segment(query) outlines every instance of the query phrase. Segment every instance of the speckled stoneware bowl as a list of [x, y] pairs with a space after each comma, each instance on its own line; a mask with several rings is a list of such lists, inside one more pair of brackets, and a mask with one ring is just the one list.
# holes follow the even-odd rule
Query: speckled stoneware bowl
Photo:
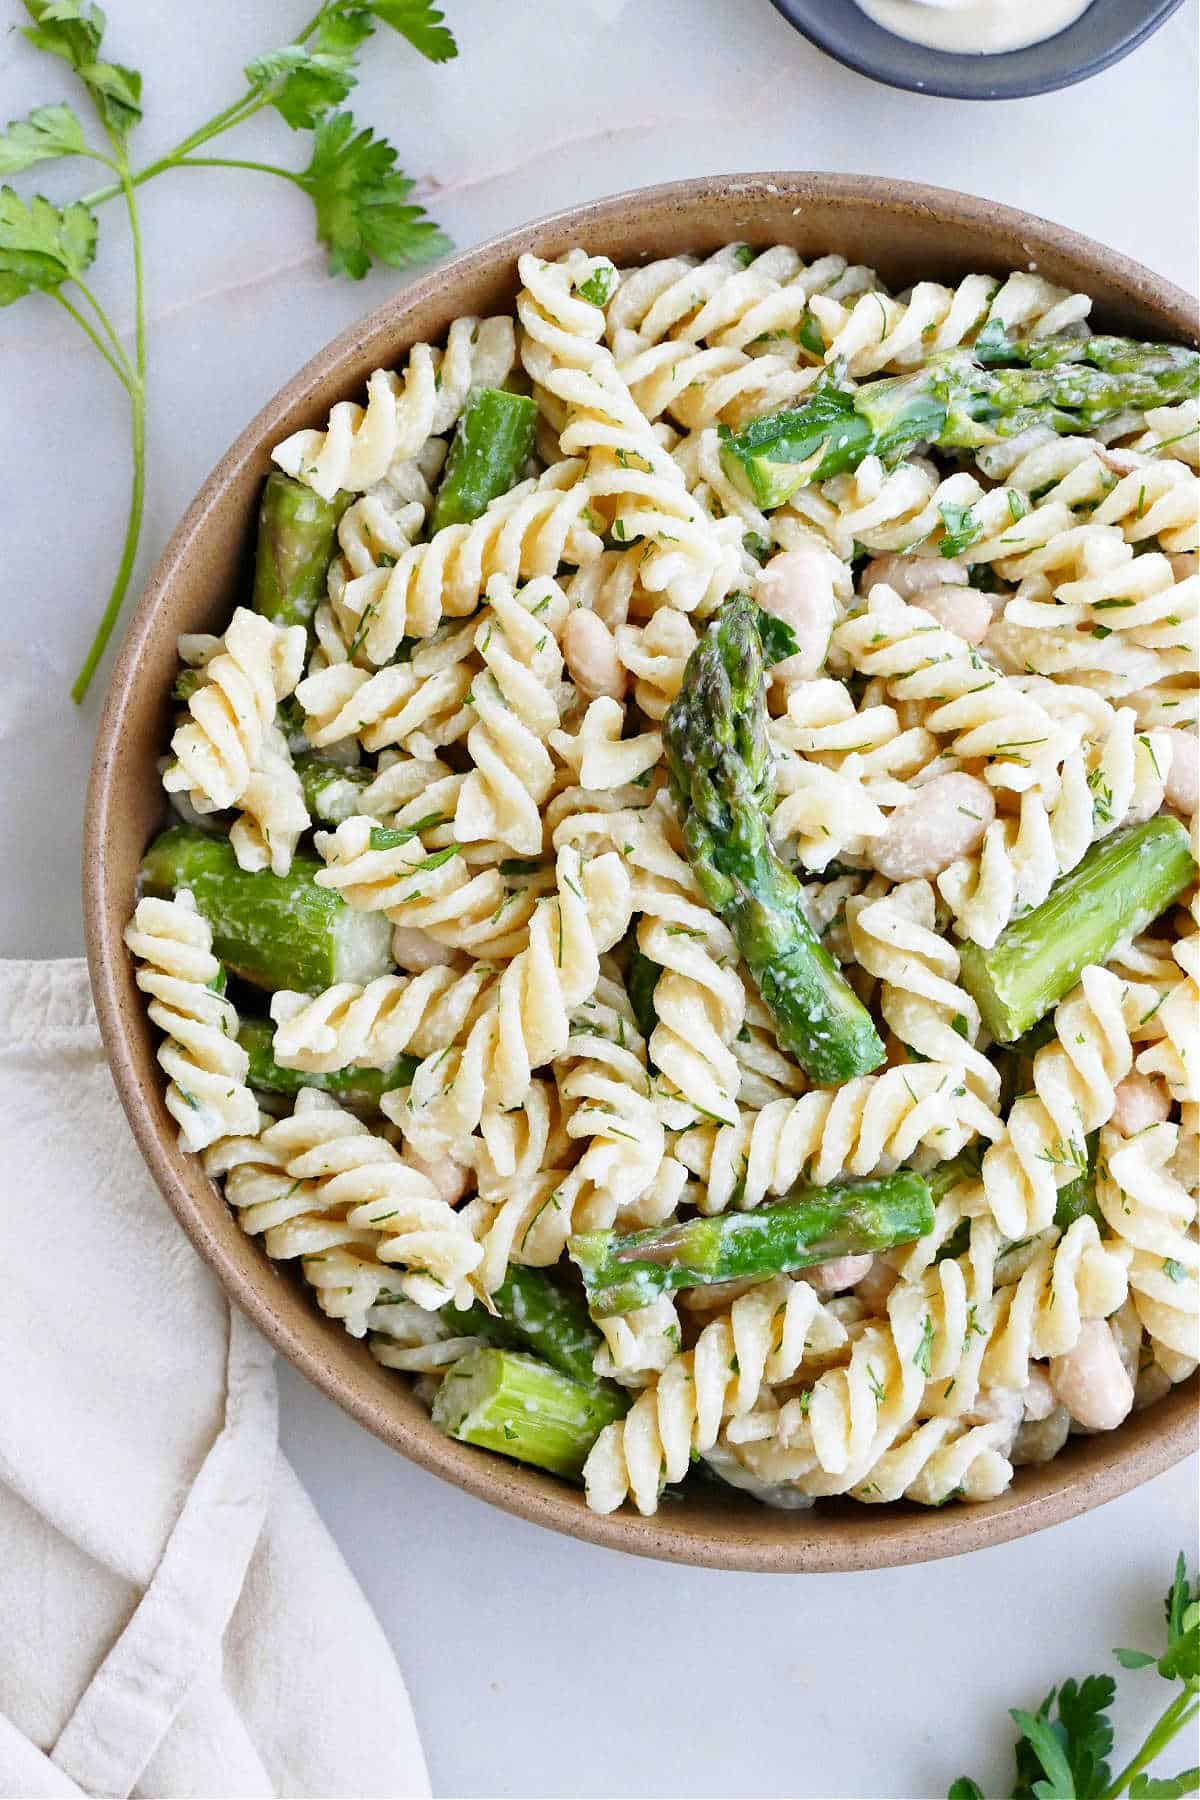
[[236, 600], [246, 594], [256, 508], [272, 445], [301, 426], [322, 425], [333, 401], [360, 393], [370, 370], [398, 363], [415, 340], [439, 340], [455, 315], [510, 310], [517, 289], [516, 258], [527, 249], [552, 258], [579, 242], [624, 264], [687, 250], [707, 252], [731, 240], [792, 244], [807, 257], [834, 250], [873, 265], [898, 289], [925, 275], [953, 280], [972, 269], [1038, 268], [1055, 282], [1093, 294], [1099, 325], [1149, 336], [1189, 340], [1197, 325], [1188, 296], [1124, 258], [1046, 221], [951, 192], [857, 177], [779, 173], [678, 183], [619, 196], [557, 215], [495, 240], [423, 275], [314, 358], [263, 410], [218, 464], [171, 540], [132, 618], [102, 713], [87, 801], [83, 874], [89, 962], [98, 1016], [118, 1089], [137, 1140], [168, 1204], [236, 1302], [301, 1371], [381, 1439], [428, 1469], [485, 1500], [559, 1531], [629, 1552], [709, 1566], [786, 1572], [880, 1567], [951, 1555], [1028, 1533], [1098, 1505], [1164, 1470], [1193, 1447], [1196, 1380], [1110, 1435], [1079, 1438], [1047, 1466], [1019, 1471], [1010, 1492], [986, 1505], [935, 1510], [825, 1502], [811, 1512], [780, 1513], [733, 1496], [696, 1495], [646, 1520], [629, 1511], [595, 1517], [578, 1490], [531, 1469], [459, 1445], [438, 1434], [403, 1379], [379, 1367], [363, 1345], [321, 1315], [299, 1282], [244, 1236], [194, 1158], [181, 1153], [163, 1099], [155, 1043], [122, 941], [143, 848], [164, 818], [156, 761], [167, 740], [178, 633], [222, 629]]
[[1055, 36], [1021, 49], [994, 55], [967, 55], [951, 53], [916, 44], [891, 33], [861, 11], [854, 0], [773, 0], [773, 4], [804, 36], [836, 60], [881, 83], [938, 96], [982, 100], [1009, 99], [1049, 92], [1089, 78], [1130, 53], [1165, 22], [1183, 0], [1093, 0], [1081, 17]]

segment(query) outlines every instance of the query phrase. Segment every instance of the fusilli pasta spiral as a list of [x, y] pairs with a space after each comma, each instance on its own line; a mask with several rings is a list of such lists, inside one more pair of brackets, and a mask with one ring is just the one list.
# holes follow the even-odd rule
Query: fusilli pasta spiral
[[675, 1153], [705, 1184], [699, 1210], [714, 1213], [732, 1205], [754, 1208], [769, 1197], [779, 1197], [803, 1179], [821, 1187], [847, 1176], [862, 1177], [890, 1171], [922, 1150], [930, 1163], [954, 1157], [974, 1135], [998, 1138], [1004, 1127], [983, 1101], [964, 1086], [961, 1068], [929, 1062], [858, 1078], [837, 1089], [812, 1089], [795, 1101], [779, 1100], [752, 1114], [743, 1113], [735, 1126], [696, 1126], [680, 1137]]
[[1132, 1249], [1128, 1278], [1133, 1301], [1160, 1362], [1172, 1380], [1183, 1379], [1200, 1359], [1200, 1241], [1196, 1238], [1197, 1201], [1169, 1169], [1180, 1138], [1177, 1126], [1159, 1122], [1130, 1140], [1110, 1128], [1101, 1132], [1096, 1187], [1097, 1205], [1115, 1238]]
[[139, 964], [135, 979], [140, 990], [150, 996], [148, 1015], [165, 1035], [156, 1055], [169, 1080], [164, 1103], [179, 1126], [179, 1142], [185, 1150], [200, 1151], [220, 1137], [254, 1130], [259, 1108], [245, 1082], [249, 1058], [237, 1041], [237, 1012], [224, 995], [223, 968], [212, 953], [212, 932], [190, 893], [183, 889], [172, 901], [148, 896], [140, 900], [124, 933], [124, 943]]
[[242, 798], [258, 763], [266, 733], [274, 721], [278, 701], [291, 694], [302, 672], [306, 638], [303, 627], [280, 627], [243, 607], [237, 609], [222, 639], [196, 638], [183, 640], [183, 657], [201, 672], [187, 703], [189, 718], [176, 729], [171, 742], [172, 758], [162, 776], [166, 792], [185, 794], [194, 811], [207, 813], [232, 807]]
[[661, 1485], [683, 1479], [693, 1452], [713, 1447], [725, 1419], [751, 1409], [763, 1385], [791, 1379], [810, 1348], [826, 1352], [845, 1340], [844, 1329], [807, 1283], [780, 1277], [749, 1290], [702, 1330], [693, 1349], [671, 1359], [657, 1381], [640, 1395], [624, 1420], [604, 1428], [590, 1453], [584, 1471], [589, 1507], [609, 1513], [630, 1496], [644, 1515], [656, 1511]]

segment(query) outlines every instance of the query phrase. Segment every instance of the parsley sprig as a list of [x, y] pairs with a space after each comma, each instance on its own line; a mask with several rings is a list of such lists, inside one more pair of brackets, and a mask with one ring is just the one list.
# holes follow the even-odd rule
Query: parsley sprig
[[[1200, 1711], [1200, 1584], [1189, 1582], [1182, 1552], [1166, 1599], [1167, 1647], [1161, 1654], [1134, 1649], [1118, 1649], [1114, 1653], [1123, 1669], [1138, 1670], [1154, 1666], [1162, 1679], [1182, 1685], [1130, 1760], [1113, 1777], [1108, 1760], [1115, 1738], [1107, 1710], [1117, 1690], [1111, 1675], [1092, 1675], [1051, 1690], [1035, 1714], [1014, 1707], [1010, 1715], [1022, 1734], [1015, 1747], [1016, 1777], [1012, 1800], [1114, 1800], [1125, 1794], [1132, 1800], [1177, 1800], [1200, 1792], [1200, 1767], [1189, 1768], [1172, 1777], [1152, 1777], [1145, 1770]], [[984, 1800], [983, 1789], [965, 1775], [952, 1784], [947, 1800]]]
[[[393, 29], [430, 62], [441, 63], [457, 55], [456, 43], [434, 0], [326, 0], [294, 39], [246, 64], [244, 93], [153, 162], [134, 168], [129, 138], [142, 117], [142, 76], [135, 70], [103, 55], [106, 15], [92, 0], [23, 0], [31, 22], [23, 34], [39, 50], [68, 63], [94, 110], [100, 142], [91, 142], [76, 109], [65, 103], [41, 106], [0, 130], [0, 177], [18, 174], [50, 160], [81, 157], [102, 165], [112, 179], [61, 208], [37, 195], [25, 200], [10, 185], [0, 186], [0, 307], [39, 292], [53, 300], [88, 338], [127, 393], [130, 405], [132, 470], [129, 509], [119, 565], [98, 631], [71, 691], [76, 702], [82, 701], [116, 624], [132, 574], [143, 519], [146, 457], [146, 296], [137, 189], [170, 170], [218, 167], [268, 173], [302, 189], [314, 205], [316, 237], [328, 248], [330, 273], [361, 279], [375, 262], [402, 269], [443, 253], [449, 242], [411, 196], [413, 182], [398, 168], [396, 150], [340, 108], [357, 81], [357, 56], [379, 24]], [[134, 322], [131, 354], [85, 279], [98, 249], [99, 209], [113, 199], [122, 200], [130, 225]], [[271, 107], [292, 130], [312, 133], [311, 158], [302, 169], [232, 156], [198, 154], [216, 139]]]

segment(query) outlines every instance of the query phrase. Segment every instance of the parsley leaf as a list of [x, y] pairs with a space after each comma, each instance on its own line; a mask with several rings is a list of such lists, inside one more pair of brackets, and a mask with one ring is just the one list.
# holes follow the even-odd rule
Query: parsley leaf
[[38, 49], [66, 60], [84, 82], [104, 124], [115, 136], [124, 137], [141, 116], [141, 74], [123, 65], [100, 60], [98, 56], [106, 24], [104, 12], [88, 0], [25, 0], [26, 10], [35, 23], [23, 29], [23, 35]]
[[80, 120], [69, 105], [58, 104], [38, 107], [21, 120], [11, 121], [6, 131], [0, 134], [0, 174], [11, 174], [51, 159], [85, 153], [86, 147]]
[[580, 284], [577, 291], [581, 298], [594, 305], [601, 307], [606, 306], [617, 284], [617, 273], [615, 267], [611, 262], [604, 261], [598, 263], [586, 280]]
[[[1148, 1735], [1141, 1748], [1114, 1781], [1107, 1760], [1113, 1748], [1113, 1730], [1107, 1713], [1115, 1696], [1115, 1682], [1107, 1675], [1092, 1675], [1078, 1682], [1070, 1679], [1047, 1695], [1035, 1715], [1016, 1708], [1010, 1714], [1022, 1733], [1015, 1750], [1016, 1776], [1012, 1800], [1096, 1800], [1127, 1793], [1134, 1800], [1176, 1800], [1199, 1791], [1200, 1769], [1188, 1769], [1173, 1777], [1154, 1777], [1142, 1771], [1178, 1732], [1194, 1719], [1200, 1680], [1200, 1584], [1188, 1584], [1185, 1560], [1181, 1554], [1166, 1602], [1167, 1651], [1160, 1657], [1132, 1648], [1114, 1652], [1121, 1666], [1133, 1670], [1156, 1664], [1160, 1675], [1185, 1684]], [[949, 1800], [981, 1800], [980, 1789], [964, 1776], [950, 1790]]]
[[448, 241], [419, 205], [406, 203], [414, 183], [395, 168], [396, 151], [367, 128], [357, 132], [350, 113], [337, 113], [320, 120], [315, 130], [312, 161], [296, 179], [312, 199], [317, 217], [317, 237], [330, 247], [329, 272], [362, 279], [374, 260], [399, 269], [433, 258], [450, 248]]
[[444, 16], [440, 9], [429, 0], [367, 0], [367, 8], [373, 16], [398, 32], [422, 55], [436, 63], [453, 59], [458, 53], [456, 41], [444, 22]]
[[51, 292], [65, 281], [79, 277], [94, 259], [98, 224], [93, 213], [79, 202], [60, 209], [39, 195], [26, 204], [11, 187], [0, 188], [0, 306], [7, 305], [33, 291]]
[[1093, 1675], [1078, 1683], [1068, 1679], [1061, 1688], [1058, 1701], [1059, 1718], [1067, 1734], [1069, 1760], [1076, 1792], [1082, 1796], [1103, 1793], [1112, 1776], [1106, 1760], [1113, 1747], [1113, 1731], [1106, 1709], [1112, 1704], [1116, 1690], [1114, 1679], [1106, 1675]]
[[762, 646], [764, 662], [769, 667], [797, 653], [799, 645], [792, 627], [783, 619], [755, 604], [755, 623]]
[[812, 355], [819, 357], [824, 356], [826, 346], [820, 326], [810, 311], [806, 307], [797, 335], [797, 340], [801, 346]]
[[1157, 1778], [1143, 1773], [1135, 1776], [1128, 1790], [1131, 1800], [1181, 1800], [1200, 1791], [1200, 1767], [1193, 1767], [1173, 1777]]
[[338, 105], [356, 83], [355, 55], [360, 45], [374, 30], [370, 15], [356, 6], [349, 10], [324, 14], [313, 37], [304, 44], [291, 44], [252, 60], [245, 68], [246, 80], [259, 89], [292, 129], [312, 129], [330, 109]]
[[939, 545], [940, 555], [945, 558], [956, 557], [983, 535], [983, 527], [977, 520], [970, 506], [957, 505], [951, 502], [941, 502], [938, 507], [945, 529], [945, 534]]
[[1023, 1734], [1016, 1747], [1016, 1783], [1013, 1790], [1013, 1800], [1076, 1800], [1077, 1791], [1071, 1763], [1068, 1757], [1069, 1733], [1062, 1720], [1052, 1721], [1051, 1716], [1058, 1690], [1050, 1690], [1035, 1715], [1018, 1708], [1010, 1709], [1010, 1715]]

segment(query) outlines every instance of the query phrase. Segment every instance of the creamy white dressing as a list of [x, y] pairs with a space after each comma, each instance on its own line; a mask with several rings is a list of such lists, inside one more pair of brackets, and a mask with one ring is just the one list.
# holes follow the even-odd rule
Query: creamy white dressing
[[1084, 14], [1091, 0], [857, 0], [861, 9], [879, 25], [905, 39], [939, 50], [961, 54], [996, 54], [1021, 48], [1051, 38]]

